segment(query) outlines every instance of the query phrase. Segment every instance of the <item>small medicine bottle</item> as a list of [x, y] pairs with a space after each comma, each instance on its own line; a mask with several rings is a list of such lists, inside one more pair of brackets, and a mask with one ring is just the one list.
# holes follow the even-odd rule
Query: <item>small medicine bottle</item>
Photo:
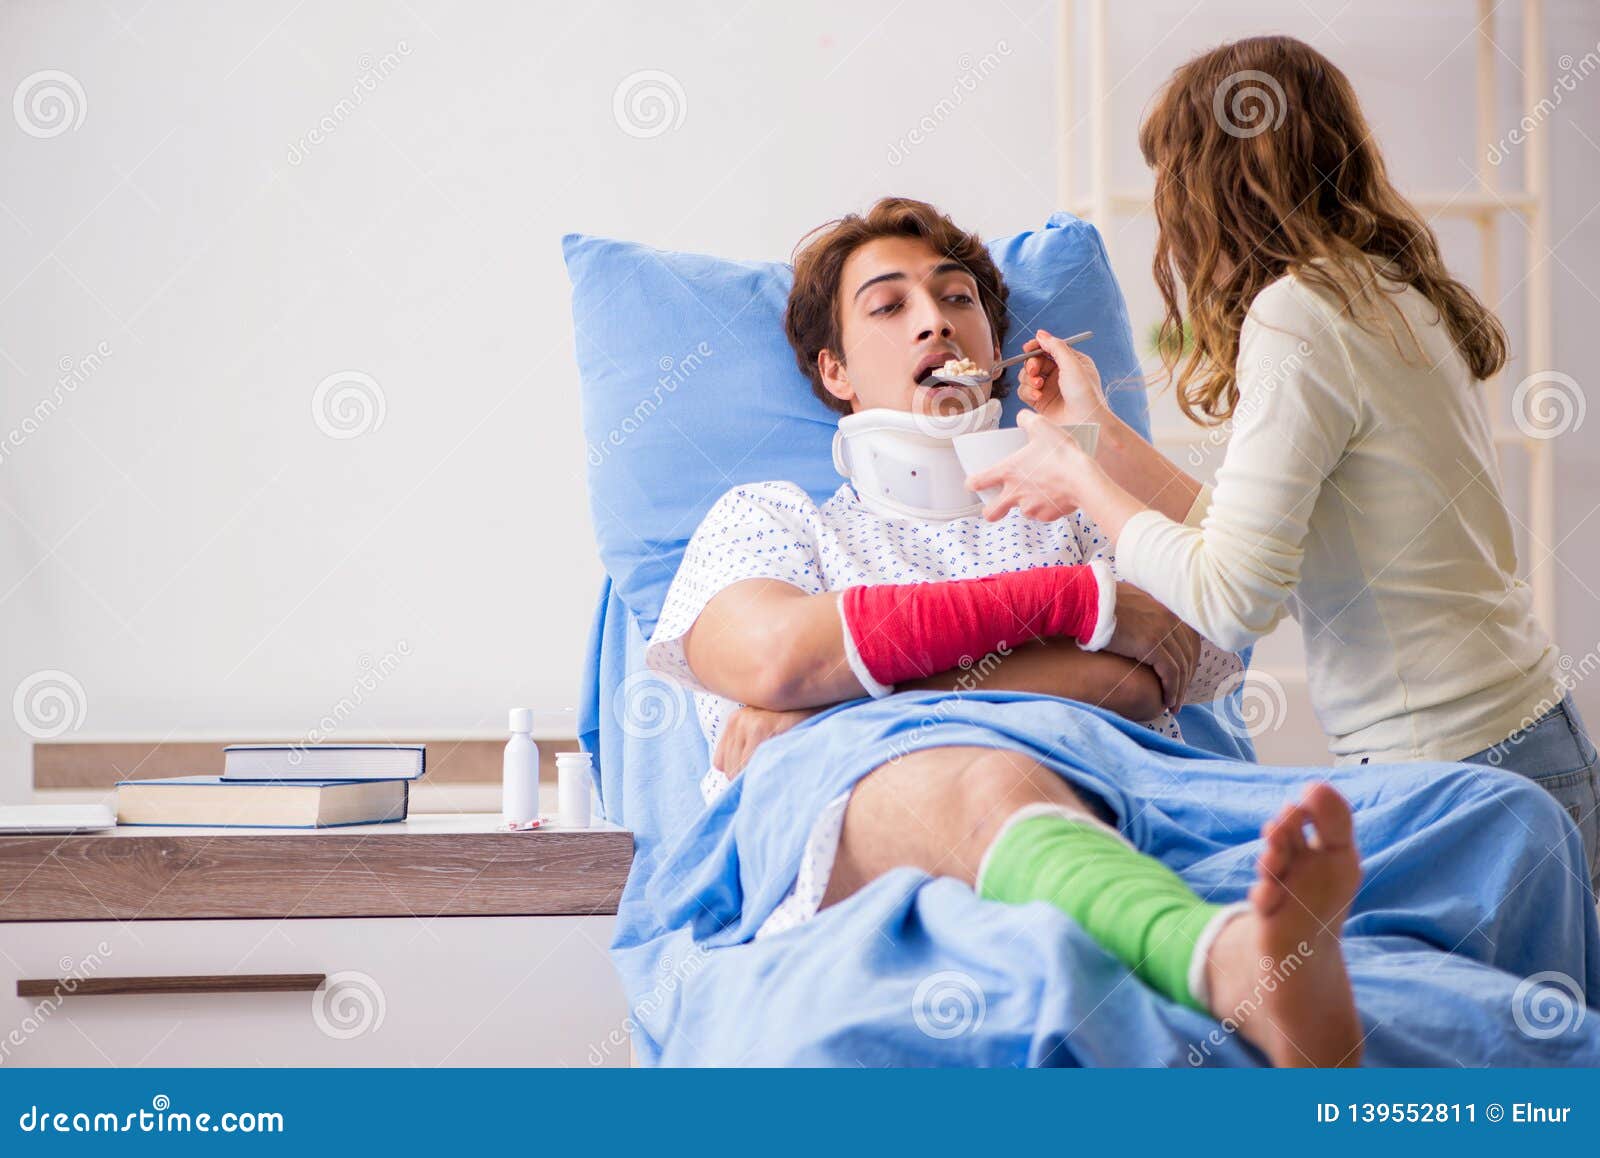
[[592, 756], [587, 751], [559, 752], [556, 758], [559, 823], [562, 828], [588, 828], [591, 821]]
[[534, 720], [532, 709], [520, 708], [509, 712], [510, 739], [506, 746], [503, 759], [502, 818], [506, 825], [514, 828], [527, 826], [539, 819], [539, 754], [537, 745], [531, 736]]

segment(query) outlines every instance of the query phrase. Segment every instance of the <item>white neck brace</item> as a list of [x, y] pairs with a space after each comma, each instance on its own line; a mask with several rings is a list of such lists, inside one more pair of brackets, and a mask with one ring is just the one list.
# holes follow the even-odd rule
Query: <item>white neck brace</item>
[[865, 508], [880, 516], [945, 521], [981, 513], [984, 502], [965, 487], [965, 474], [951, 443], [958, 435], [997, 428], [1002, 404], [993, 398], [974, 410], [946, 417], [918, 414], [886, 409], [869, 409], [841, 418], [833, 443], [833, 459], [836, 470], [850, 481]]

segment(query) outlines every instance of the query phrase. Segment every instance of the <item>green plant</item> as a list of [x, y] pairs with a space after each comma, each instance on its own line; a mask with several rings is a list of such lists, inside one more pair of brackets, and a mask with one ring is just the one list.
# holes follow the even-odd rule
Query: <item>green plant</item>
[[1192, 334], [1188, 323], [1184, 322], [1178, 334], [1163, 333], [1163, 324], [1158, 322], [1150, 325], [1147, 330], [1146, 344], [1149, 350], [1166, 360], [1170, 355], [1174, 360], [1188, 349], [1192, 342]]

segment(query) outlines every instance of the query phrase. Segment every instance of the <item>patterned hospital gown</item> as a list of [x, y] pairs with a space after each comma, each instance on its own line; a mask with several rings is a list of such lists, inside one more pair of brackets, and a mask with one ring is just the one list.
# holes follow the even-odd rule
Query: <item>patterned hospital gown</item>
[[[697, 716], [712, 753], [725, 722], [741, 705], [707, 691], [694, 677], [685, 656], [682, 639], [711, 598], [734, 583], [754, 578], [777, 579], [812, 595], [867, 584], [897, 584], [965, 579], [1052, 565], [1113, 561], [1110, 542], [1082, 512], [1049, 523], [1032, 520], [1015, 511], [993, 524], [978, 517], [933, 521], [882, 517], [864, 508], [848, 482], [819, 507], [799, 486], [784, 482], [767, 482], [734, 487], [708, 512], [689, 544], [645, 653], [647, 666], [694, 691]], [[801, 923], [815, 914], [824, 893], [836, 851], [848, 793], [833, 800], [814, 825], [794, 888], [757, 933], [758, 938]], [[1238, 656], [1205, 643], [1187, 696], [1191, 702], [1207, 702], [1242, 666]], [[701, 781], [701, 792], [709, 804], [729, 786], [728, 777], [712, 766]], [[1175, 716], [1166, 711], [1146, 725], [1168, 737], [1182, 739]]]

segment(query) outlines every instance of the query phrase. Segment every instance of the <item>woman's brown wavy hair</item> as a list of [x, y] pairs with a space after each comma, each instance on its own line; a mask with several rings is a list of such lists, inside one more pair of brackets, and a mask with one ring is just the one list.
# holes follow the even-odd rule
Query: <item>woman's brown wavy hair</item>
[[1507, 356], [1506, 333], [1492, 312], [1444, 267], [1435, 235], [1416, 210], [1394, 189], [1348, 78], [1322, 54], [1296, 38], [1274, 36], [1244, 39], [1203, 54], [1179, 68], [1157, 96], [1140, 129], [1140, 147], [1155, 176], [1154, 207], [1158, 228], [1153, 272], [1166, 308], [1158, 345], [1182, 411], [1193, 421], [1212, 425], [1228, 419], [1238, 401], [1236, 365], [1242, 323], [1257, 293], [1288, 273], [1331, 293], [1344, 314], [1370, 330], [1383, 324], [1384, 309], [1398, 351], [1403, 320], [1376, 273], [1416, 289], [1432, 303], [1475, 378], [1486, 379], [1502, 368]]

